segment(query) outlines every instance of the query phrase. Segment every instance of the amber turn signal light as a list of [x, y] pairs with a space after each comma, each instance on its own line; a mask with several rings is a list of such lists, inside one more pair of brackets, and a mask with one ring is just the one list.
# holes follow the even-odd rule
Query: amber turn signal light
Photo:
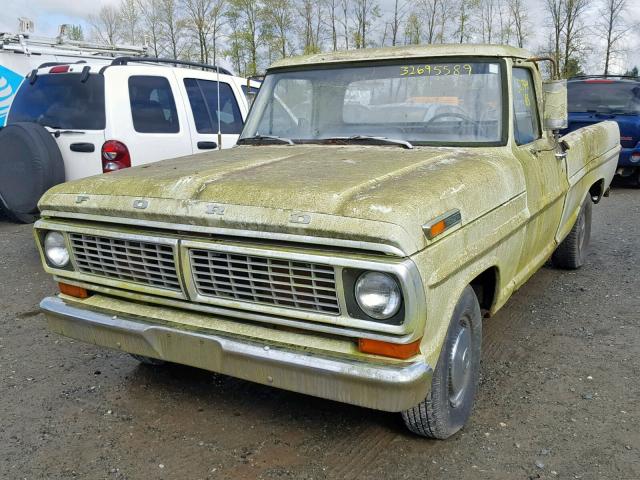
[[429, 232], [430, 238], [436, 237], [436, 236], [440, 234], [446, 230], [446, 224], [444, 220], [442, 220], [430, 226]]
[[58, 285], [61, 293], [70, 296], [83, 299], [89, 297], [89, 292], [84, 288], [76, 286], [63, 283], [59, 282]]
[[400, 359], [407, 359], [417, 354], [419, 351], [421, 339], [419, 339], [411, 343], [405, 344], [398, 344], [375, 340], [361, 338], [358, 341], [358, 347], [360, 352], [380, 355]]

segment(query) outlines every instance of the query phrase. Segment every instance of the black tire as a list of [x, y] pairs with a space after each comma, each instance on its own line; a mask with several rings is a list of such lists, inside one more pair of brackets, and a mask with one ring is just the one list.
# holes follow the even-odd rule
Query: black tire
[[161, 366], [166, 364], [167, 362], [163, 360], [157, 359], [150, 357], [145, 356], [136, 354], [130, 354], [131, 356], [139, 362], [146, 365], [155, 366]]
[[43, 126], [33, 123], [22, 122], [8, 125], [0, 131], [0, 205], [8, 216], [15, 221], [23, 223], [33, 222], [37, 217], [37, 203], [43, 193], [53, 186], [65, 181], [64, 165], [61, 153], [51, 134]]
[[[479, 378], [482, 335], [482, 318], [479, 303], [472, 288], [467, 285], [455, 308], [432, 380], [431, 389], [426, 398], [418, 405], [402, 412], [402, 417], [408, 429], [417, 434], [428, 438], [445, 439], [455, 434], [465, 425], [471, 413]], [[456, 349], [461, 347], [459, 342], [462, 334], [469, 340], [465, 345], [466, 355], [456, 355]], [[464, 372], [461, 383], [460, 372]], [[465, 365], [463, 371], [458, 367]], [[467, 333], [460, 333], [465, 329]]]
[[575, 223], [568, 235], [556, 249], [552, 256], [552, 264], [558, 268], [575, 270], [581, 267], [584, 263], [585, 258], [590, 239], [591, 232], [592, 202], [588, 194], [584, 201]]

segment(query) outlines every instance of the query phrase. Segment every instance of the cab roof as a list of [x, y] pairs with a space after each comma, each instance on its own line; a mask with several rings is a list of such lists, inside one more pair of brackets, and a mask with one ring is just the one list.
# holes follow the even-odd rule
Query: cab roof
[[270, 66], [268, 70], [283, 68], [332, 63], [341, 63], [409, 58], [442, 57], [456, 56], [471, 57], [506, 57], [524, 59], [533, 57], [531, 53], [524, 49], [502, 45], [476, 44], [438, 44], [435, 45], [404, 46], [329, 52], [286, 58], [278, 61]]

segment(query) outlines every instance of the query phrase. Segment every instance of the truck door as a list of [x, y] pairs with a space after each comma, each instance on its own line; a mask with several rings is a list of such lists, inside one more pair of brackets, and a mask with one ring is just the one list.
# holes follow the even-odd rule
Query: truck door
[[[241, 104], [238, 100], [242, 95], [227, 75], [219, 75], [220, 82], [218, 87], [218, 75], [207, 73], [205, 77], [199, 72], [179, 74], [181, 83], [187, 98], [185, 102], [188, 107], [192, 134], [192, 153], [197, 153], [217, 148], [229, 148], [235, 145], [244, 124], [244, 117], [242, 113], [242, 107], [246, 110], [246, 102]], [[219, 131], [221, 145], [217, 145], [219, 141], [218, 135]]]
[[539, 75], [534, 75], [534, 65], [524, 64], [512, 68], [511, 87], [513, 101], [512, 106], [512, 121], [514, 141], [514, 153], [521, 164], [524, 172], [527, 192], [527, 204], [529, 215], [524, 245], [520, 260], [519, 268], [524, 280], [548, 258], [555, 248], [555, 235], [561, 218], [565, 194], [568, 188], [565, 162], [561, 159], [556, 158], [552, 140], [547, 132], [542, 133], [541, 120], [541, 84], [533, 79], [539, 79]]

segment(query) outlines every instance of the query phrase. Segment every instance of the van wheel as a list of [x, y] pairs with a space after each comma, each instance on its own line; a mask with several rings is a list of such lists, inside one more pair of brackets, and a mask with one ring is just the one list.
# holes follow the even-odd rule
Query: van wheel
[[472, 287], [467, 285], [455, 308], [432, 380], [431, 389], [426, 398], [418, 405], [402, 412], [402, 417], [408, 429], [421, 436], [438, 439], [445, 439], [453, 435], [463, 427], [470, 416], [478, 384], [481, 352], [482, 330], [482, 319], [479, 303]]
[[61, 153], [56, 142], [44, 127], [36, 123], [23, 122], [7, 125], [0, 132], [0, 205], [10, 218], [16, 222], [25, 223], [33, 222], [37, 217], [37, 204], [43, 193], [53, 186], [63, 182], [65, 178], [64, 164]]
[[588, 195], [584, 201], [577, 219], [569, 234], [556, 249], [552, 256], [552, 262], [556, 267], [564, 269], [577, 269], [583, 266], [587, 248], [589, 244], [591, 231], [592, 202]]
[[155, 366], [161, 366], [166, 364], [167, 362], [163, 360], [157, 359], [150, 357], [145, 356], [136, 354], [130, 354], [131, 356], [139, 362], [146, 365]]

